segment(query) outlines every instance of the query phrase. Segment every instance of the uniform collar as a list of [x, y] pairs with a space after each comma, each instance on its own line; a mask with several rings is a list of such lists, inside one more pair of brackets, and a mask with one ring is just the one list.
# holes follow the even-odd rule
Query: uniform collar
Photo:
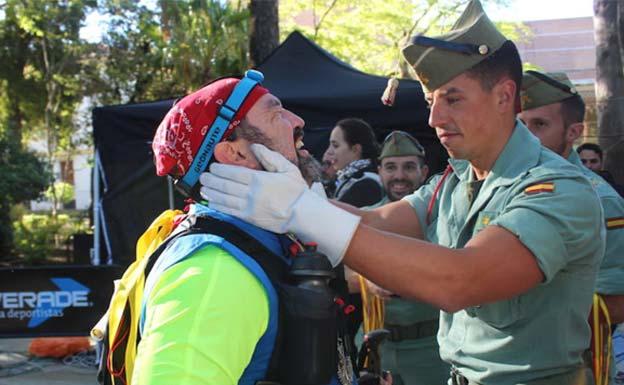
[[573, 149], [570, 152], [570, 153], [567, 158], [568, 161], [573, 164], [580, 167], [584, 167], [584, 166], [581, 161], [580, 157], [577, 152]]
[[[510, 184], [519, 176], [538, 163], [541, 150], [541, 144], [537, 138], [528, 129], [520, 120], [516, 120], [516, 124], [513, 133], [495, 163], [491, 171], [486, 179], [486, 183], [490, 185], [493, 183], [497, 186]], [[453, 169], [454, 173], [461, 181], [473, 181], [473, 174], [470, 163], [466, 160], [454, 159], [449, 159], [449, 163]], [[487, 183], [488, 180], [492, 180], [492, 183]]]

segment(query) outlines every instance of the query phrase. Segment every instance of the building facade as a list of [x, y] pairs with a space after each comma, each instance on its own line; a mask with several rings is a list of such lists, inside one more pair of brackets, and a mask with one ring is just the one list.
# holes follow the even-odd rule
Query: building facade
[[597, 142], [595, 100], [596, 52], [593, 17], [582, 17], [578, 18], [556, 19], [523, 22], [527, 29], [516, 42], [523, 62], [532, 64], [547, 72], [565, 72], [576, 86], [586, 103], [586, 111], [585, 130], [582, 141]]

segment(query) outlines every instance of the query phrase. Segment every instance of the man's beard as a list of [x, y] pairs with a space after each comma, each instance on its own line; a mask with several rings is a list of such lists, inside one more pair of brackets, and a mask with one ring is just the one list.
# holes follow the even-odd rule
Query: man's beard
[[[310, 186], [313, 182], [322, 182], [322, 166], [315, 158], [306, 151], [296, 150], [297, 159], [288, 159], [296, 165], [297, 165], [303, 177]], [[252, 143], [262, 144], [271, 150], [279, 152], [271, 139], [258, 128], [246, 122], [238, 126], [236, 133], [241, 137]], [[295, 136], [302, 135], [303, 129], [298, 127]]]
[[310, 186], [313, 183], [322, 181], [322, 167], [320, 163], [311, 155], [307, 152], [297, 151], [298, 161], [298, 166], [301, 173], [303, 177]]
[[[409, 195], [416, 190], [414, 182], [404, 179], [394, 179], [387, 183], [386, 194], [389, 200], [393, 202], [400, 200], [405, 196]], [[407, 192], [401, 195], [397, 195], [392, 192], [392, 186], [397, 183], [402, 183], [407, 185]]]
[[560, 139], [559, 145], [554, 150], [556, 153], [565, 158], [567, 158], [566, 149], [567, 145], [566, 140], [567, 129], [568, 128], [564, 129], [562, 137]]
[[[321, 182], [323, 178], [322, 165], [310, 154], [306, 151], [296, 150], [297, 159], [289, 160], [298, 167], [305, 181], [310, 185], [315, 182]], [[257, 143], [265, 145], [268, 148], [274, 151], [280, 152], [276, 149], [275, 150], [272, 141], [267, 137], [262, 138], [255, 138]]]

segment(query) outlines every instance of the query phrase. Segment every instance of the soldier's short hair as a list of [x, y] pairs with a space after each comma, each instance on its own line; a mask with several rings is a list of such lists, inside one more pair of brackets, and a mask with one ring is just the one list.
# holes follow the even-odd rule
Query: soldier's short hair
[[577, 147], [576, 151], [580, 154], [582, 151], [587, 150], [595, 152], [599, 157], [602, 162], [603, 156], [603, 151], [601, 147], [597, 144], [587, 142], [589, 143], [584, 143]]
[[507, 40], [503, 44], [496, 52], [465, 72], [467, 75], [478, 80], [484, 89], [490, 91], [505, 75], [515, 82], [516, 86], [516, 98], [519, 98], [522, 79], [522, 63], [517, 49], [513, 41]]
[[564, 124], [566, 128], [572, 124], [577, 123], [581, 123], [584, 121], [585, 113], [585, 104], [581, 96], [577, 94], [571, 97], [561, 101], [561, 113], [563, 118]]

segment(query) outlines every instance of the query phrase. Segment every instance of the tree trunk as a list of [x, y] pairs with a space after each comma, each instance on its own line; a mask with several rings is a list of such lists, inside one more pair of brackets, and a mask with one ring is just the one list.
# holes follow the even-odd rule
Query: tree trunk
[[7, 93], [9, 101], [8, 102], [9, 106], [8, 110], [7, 129], [6, 135], [8, 140], [16, 145], [20, 148], [23, 148], [22, 139], [22, 123], [23, 115], [20, 103], [20, 96], [13, 89], [9, 88]]
[[250, 0], [249, 7], [251, 15], [250, 22], [250, 52], [251, 66], [256, 67], [278, 46], [279, 40], [278, 11], [278, 0]]
[[[4, 26], [9, 31], [7, 39], [10, 43], [8, 63], [3, 63], [7, 72], [6, 78], [7, 84], [8, 111], [7, 128], [6, 134], [9, 141], [15, 144], [20, 148], [24, 147], [22, 143], [23, 135], [23, 122], [22, 100], [20, 92], [23, 92], [25, 88], [24, 69], [26, 67], [29, 44], [31, 44], [31, 37], [16, 25]], [[15, 21], [5, 21], [11, 23]]]
[[622, 65], [622, 46], [620, 36], [622, 26], [620, 13], [624, 13], [624, 5], [617, 1], [609, 0], [594, 0], [594, 21], [596, 48], [596, 101], [599, 143], [603, 149], [605, 161], [604, 168], [612, 173], [617, 183], [624, 184], [624, 131], [624, 73]]

